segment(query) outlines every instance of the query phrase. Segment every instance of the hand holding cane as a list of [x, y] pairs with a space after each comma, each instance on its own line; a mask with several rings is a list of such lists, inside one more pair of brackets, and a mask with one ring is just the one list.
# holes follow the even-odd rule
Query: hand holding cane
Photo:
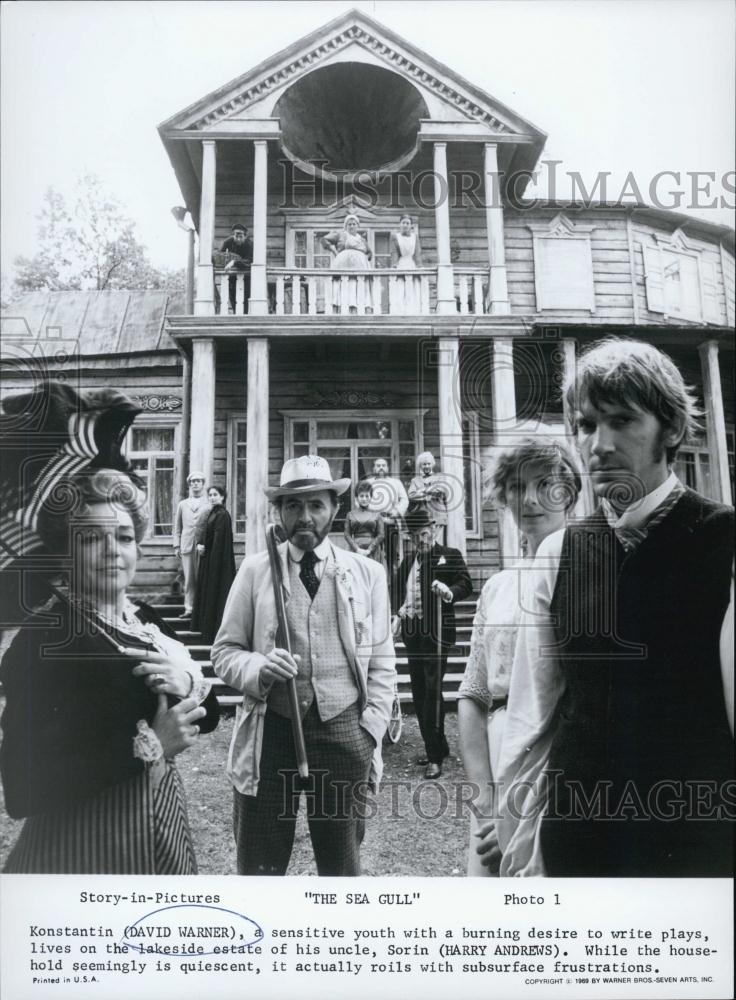
[[[272, 523], [267, 528], [266, 536], [278, 626], [277, 643], [291, 654], [291, 648], [284, 595], [282, 567], [279, 554], [275, 527]], [[305, 742], [301, 722], [296, 684], [296, 680], [292, 677], [286, 683], [290, 709], [298, 772], [301, 779], [306, 780], [309, 776]]]

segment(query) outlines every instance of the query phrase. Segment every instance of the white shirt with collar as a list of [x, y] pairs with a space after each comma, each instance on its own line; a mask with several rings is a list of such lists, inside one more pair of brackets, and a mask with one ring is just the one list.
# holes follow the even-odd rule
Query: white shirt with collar
[[[322, 579], [327, 561], [331, 554], [331, 545], [329, 538], [325, 537], [313, 550], [318, 562], [314, 563], [314, 571], [318, 580]], [[289, 540], [288, 545], [289, 561], [300, 564], [305, 552]]]
[[678, 485], [679, 481], [674, 472], [670, 472], [668, 478], [659, 486], [639, 500], [635, 501], [619, 515], [606, 498], [602, 499], [601, 506], [609, 526], [614, 529], [642, 529], [657, 507], [665, 501], [670, 494]]

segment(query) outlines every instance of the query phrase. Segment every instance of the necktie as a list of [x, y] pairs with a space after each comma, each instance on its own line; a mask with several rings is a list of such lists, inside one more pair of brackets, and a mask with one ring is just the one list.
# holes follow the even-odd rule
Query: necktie
[[318, 558], [313, 551], [306, 551], [303, 556], [300, 563], [300, 579], [313, 601], [315, 597], [320, 583], [315, 571], [315, 568]]
[[656, 507], [644, 525], [638, 528], [614, 528], [615, 533], [627, 553], [631, 552], [643, 542], [652, 530], [660, 524], [672, 510], [684, 492], [684, 487], [678, 482], [662, 503]]

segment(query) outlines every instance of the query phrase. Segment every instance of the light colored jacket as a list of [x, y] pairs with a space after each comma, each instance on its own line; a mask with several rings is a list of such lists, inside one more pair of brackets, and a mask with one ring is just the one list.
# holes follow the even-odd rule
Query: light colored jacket
[[179, 548], [182, 553], [186, 554], [193, 551], [196, 543], [196, 533], [198, 520], [203, 513], [209, 513], [211, 507], [206, 498], [203, 498], [199, 508], [196, 512], [191, 509], [190, 503], [191, 497], [180, 501], [177, 507], [175, 518], [172, 542], [175, 549]]
[[[221, 625], [212, 649], [212, 661], [215, 672], [230, 686], [243, 693], [243, 703], [238, 708], [227, 764], [227, 772], [234, 787], [243, 794], [256, 795], [258, 786], [264, 721], [270, 685], [261, 684], [260, 672], [275, 644], [277, 623], [268, 554], [263, 552], [243, 560], [229, 594]], [[395, 684], [395, 656], [390, 624], [389, 598], [385, 572], [377, 562], [331, 546], [331, 558], [323, 572], [335, 574], [340, 637], [359, 689], [360, 725], [370, 733], [376, 743], [370, 779], [377, 785], [382, 773], [382, 741], [390, 716]], [[287, 603], [289, 596], [288, 542], [279, 546]]]

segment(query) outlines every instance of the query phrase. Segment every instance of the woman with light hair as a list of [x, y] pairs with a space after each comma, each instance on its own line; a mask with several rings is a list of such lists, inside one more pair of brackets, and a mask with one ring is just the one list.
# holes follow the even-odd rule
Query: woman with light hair
[[427, 450], [417, 455], [416, 464], [416, 474], [412, 479], [408, 488], [408, 495], [410, 502], [409, 512], [422, 508], [426, 509], [432, 516], [441, 536], [443, 536], [447, 523], [448, 505], [451, 495], [449, 484], [441, 473], [435, 471], [436, 463], [433, 454]]
[[515, 647], [522, 608], [521, 590], [537, 548], [548, 535], [563, 528], [568, 515], [574, 508], [582, 486], [576, 460], [567, 445], [549, 436], [525, 437], [498, 456], [491, 476], [491, 493], [497, 505], [507, 509], [521, 535], [524, 557], [518, 565], [494, 574], [483, 586], [473, 624], [470, 655], [459, 692], [458, 715], [461, 750], [467, 776], [480, 792], [473, 804], [478, 813], [472, 812], [467, 874], [473, 876], [497, 874], [500, 859], [494, 817], [494, 782], [498, 777], [498, 768]]
[[[399, 220], [399, 230], [390, 234], [390, 244], [391, 266], [401, 272], [410, 272], [422, 267], [422, 253], [419, 237], [414, 229], [412, 217], [404, 213]], [[391, 313], [397, 315], [412, 315], [420, 313], [420, 285], [419, 278], [405, 274], [400, 276], [391, 277], [389, 285]]]
[[[371, 266], [372, 254], [367, 242], [358, 230], [359, 220], [355, 214], [350, 213], [345, 218], [342, 230], [330, 232], [321, 238], [322, 245], [332, 254], [331, 269], [340, 271], [365, 270]], [[350, 313], [356, 313], [358, 304], [357, 281], [349, 279], [347, 292], [348, 298], [347, 305]], [[343, 304], [341, 298], [342, 288], [340, 279], [336, 278], [332, 282], [332, 297], [333, 311], [338, 312]], [[368, 296], [369, 285], [365, 284], [365, 304], [366, 312], [373, 312], [372, 305]]]

